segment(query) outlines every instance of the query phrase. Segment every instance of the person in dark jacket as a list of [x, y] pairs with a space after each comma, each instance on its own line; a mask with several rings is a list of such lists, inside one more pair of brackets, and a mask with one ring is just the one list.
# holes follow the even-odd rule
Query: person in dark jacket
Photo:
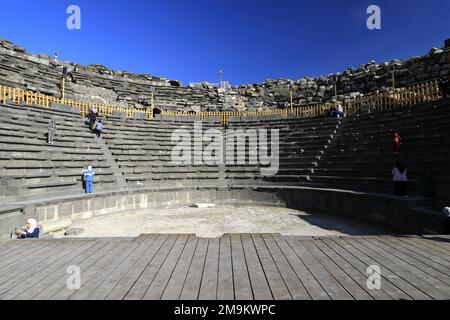
[[89, 118], [89, 128], [92, 130], [90, 131], [94, 131], [97, 120], [98, 116], [98, 113], [96, 109], [94, 108], [89, 111], [88, 120]]
[[446, 79], [442, 79], [444, 80], [440, 81], [440, 89], [444, 98], [450, 98], [450, 83], [448, 78]]
[[36, 220], [34, 219], [28, 219], [25, 227], [23, 231], [19, 231], [17, 235], [19, 239], [38, 239], [40, 234], [40, 230]]

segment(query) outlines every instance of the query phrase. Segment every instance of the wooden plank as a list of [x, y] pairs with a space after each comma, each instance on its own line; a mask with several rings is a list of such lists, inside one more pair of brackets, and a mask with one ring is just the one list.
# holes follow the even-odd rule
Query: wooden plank
[[315, 245], [330, 259], [345, 272], [369, 294], [373, 299], [378, 300], [388, 300], [393, 299], [383, 291], [379, 290], [371, 290], [367, 288], [367, 275], [363, 272], [367, 270], [360, 270], [353, 265], [342, 257], [325, 243], [322, 238], [322, 240], [314, 242]]
[[448, 285], [450, 285], [450, 267], [446, 268], [429, 260], [413, 251], [411, 251], [402, 246], [397, 244], [392, 238], [390, 240], [380, 237], [367, 239], [377, 245], [380, 243], [382, 243], [386, 249], [396, 256], [419, 268], [425, 272], [438, 279]]
[[418, 240], [421, 240], [432, 244], [440, 247], [446, 251], [447, 253], [450, 248], [450, 235], [426, 236], [426, 235], [421, 237], [417, 237]]
[[67, 249], [67, 245], [70, 248], [75, 248], [75, 245], [80, 245], [81, 243], [76, 243], [72, 242], [68, 243], [57, 241], [55, 247], [50, 248], [47, 252], [42, 253], [39, 258], [36, 259], [27, 264], [23, 263], [18, 264], [17, 267], [0, 278], [0, 298], [3, 292], [8, 290], [28, 279], [35, 273], [39, 271], [43, 268], [48, 265], [48, 261], [54, 261], [54, 257], [64, 253]]
[[362, 288], [366, 285], [365, 281], [361, 283], [357, 282], [351, 278], [348, 274], [341, 269], [343, 267], [336, 264], [328, 257], [316, 246], [316, 242], [320, 242], [320, 240], [313, 240], [309, 241], [303, 241], [302, 244], [316, 260], [320, 263], [347, 292], [351, 295], [353, 299], [360, 300], [372, 300], [371, 296]]
[[[113, 289], [121, 282], [123, 278], [144, 253], [148, 248], [158, 237], [157, 235], [149, 235], [142, 241], [131, 244], [131, 252], [124, 261], [118, 260], [119, 264], [109, 276], [108, 278], [99, 285], [87, 299], [90, 300], [102, 300], [106, 299]], [[131, 285], [127, 286], [123, 286], [124, 290], [129, 289]]]
[[153, 280], [173, 248], [179, 237], [179, 235], [172, 234], [168, 236], [166, 240], [161, 247], [157, 250], [152, 250], [152, 258], [149, 263], [146, 267], [144, 271], [140, 274], [137, 280], [133, 285], [126, 295], [124, 299], [127, 300], [133, 300], [142, 299], [147, 291]]
[[241, 236], [244, 253], [247, 262], [250, 279], [251, 284], [255, 300], [274, 300], [268, 283], [265, 275], [259, 258], [256, 251], [251, 235], [247, 234], [242, 234]]
[[[69, 275], [67, 273], [67, 268], [71, 265], [78, 266], [80, 269], [81, 274], [80, 274], [82, 281], [86, 281], [84, 274], [92, 261], [95, 261], [104, 254], [104, 250], [112, 248], [111, 243], [100, 242], [96, 242], [96, 244], [87, 250], [65, 262], [65, 264], [60, 266], [50, 267], [44, 271], [47, 272], [47, 276], [40, 281], [29, 290], [16, 297], [16, 299], [23, 299], [30, 300], [28, 299], [48, 300], [57, 294], [62, 291], [69, 295], [71, 294], [71, 290], [68, 289], [66, 285], [66, 281]], [[64, 299], [62, 296], [58, 299]]]
[[434, 299], [443, 299], [450, 298], [450, 287], [438, 279], [435, 278], [406, 261], [397, 257], [381, 243], [374, 244], [370, 241], [362, 237], [352, 238], [355, 243], [358, 242], [365, 247], [380, 255], [386, 263], [392, 265], [391, 270], [395, 269], [407, 280], [412, 284], [425, 292]]
[[371, 250], [365, 246], [361, 246], [358, 242], [354, 241], [353, 238], [348, 237], [340, 240], [345, 244], [346, 249], [351, 247], [359, 252], [359, 254], [365, 253], [370, 256], [372, 261], [370, 265], [376, 265], [380, 267], [382, 275], [386, 274], [388, 277], [412, 297], [419, 300], [428, 300], [432, 298], [422, 290], [421, 286], [417, 287], [414, 282], [419, 278], [410, 275], [407, 271], [399, 268], [397, 268], [387, 261], [379, 254], [375, 251]]
[[239, 234], [232, 234], [231, 237], [232, 259], [234, 283], [235, 295], [236, 300], [253, 300], [253, 295], [250, 280], [243, 250], [241, 238]]
[[407, 239], [402, 238], [398, 239], [400, 240], [418, 248], [418, 253], [421, 254], [425, 252], [436, 257], [441, 261], [443, 265], [447, 265], [450, 263], [450, 259], [449, 250], [446, 250], [441, 248], [433, 243], [429, 242], [429, 240], [426, 240], [414, 238], [409, 238]]
[[427, 264], [440, 271], [446, 273], [450, 265], [445, 261], [438, 257], [429, 253], [428, 251], [420, 249], [407, 242], [402, 241], [397, 238], [378, 237], [382, 240], [386, 239], [391, 242], [395, 244], [395, 247], [401, 249], [405, 248], [408, 253], [413, 253], [417, 259], [421, 259], [421, 261], [425, 261]]
[[130, 264], [127, 265], [128, 269], [124, 268], [125, 273], [118, 283], [111, 291], [107, 296], [107, 300], [120, 300], [124, 299], [133, 286], [137, 283], [139, 278], [145, 271], [145, 270], [156, 254], [161, 248], [168, 239], [170, 237], [167, 235], [158, 235], [160, 236], [152, 237], [153, 241], [149, 242], [143, 242], [147, 244], [147, 245], [138, 257], [136, 257], [136, 260], [132, 259]]
[[[0, 278], [8, 278], [11, 272], [18, 272], [19, 270], [23, 270], [26, 266], [22, 262], [24, 256], [29, 261], [28, 268], [33, 264], [37, 263], [40, 260], [44, 259], [46, 253], [55, 249], [58, 245], [57, 241], [52, 243], [46, 243], [39, 246], [30, 248], [31, 250], [27, 252], [20, 251], [21, 248], [17, 248], [18, 250], [14, 253], [12, 257], [5, 261], [3, 265], [0, 269]], [[1, 279], [0, 283], [2, 283]]]
[[144, 296], [143, 298], [146, 300], [160, 300], [170, 279], [177, 264], [186, 245], [189, 235], [183, 234], [178, 237], [178, 238], [175, 244], [159, 270]]
[[[124, 248], [124, 244], [117, 244], [113, 242], [109, 242], [107, 245], [100, 250], [94, 255], [79, 265], [81, 269], [81, 281], [82, 287], [77, 290], [67, 290], [66, 286], [64, 286], [52, 296], [50, 298], [53, 300], [66, 300], [70, 298], [77, 291], [81, 291], [84, 285], [90, 283], [100, 270], [104, 272], [104, 268], [107, 267], [108, 263]], [[64, 284], [66, 281], [66, 275], [60, 279], [60, 282]]]
[[96, 274], [91, 278], [89, 282], [82, 282], [82, 287], [78, 290], [73, 293], [74, 294], [67, 299], [76, 300], [87, 300], [94, 293], [97, 288], [99, 288], [114, 271], [119, 267], [122, 262], [127, 260], [128, 258], [141, 242], [131, 241], [127, 241], [118, 246], [119, 249], [116, 255], [111, 255], [111, 259], [105, 261], [104, 267], [99, 267]]
[[2, 269], [13, 264], [17, 262], [18, 257], [23, 257], [36, 256], [36, 251], [41, 251], [47, 246], [54, 244], [53, 242], [41, 242], [38, 240], [16, 240], [17, 245], [11, 246], [7, 252], [0, 258], [0, 274], [2, 271]]
[[[399, 240], [409, 243], [411, 245], [417, 246], [421, 250], [425, 250], [430, 251], [430, 249], [432, 253], [436, 255], [443, 255], [444, 258], [447, 258], [449, 250], [449, 248], [442, 247], [441, 242], [440, 242], [436, 240], [432, 240], [422, 237], [399, 237]], [[444, 246], [447, 246], [446, 242]]]
[[17, 242], [14, 240], [0, 240], [0, 255], [1, 257], [1, 252], [6, 249], [10, 247], [15, 243]]
[[[53, 270], [57, 268], [61, 268], [67, 260], [82, 253], [96, 245], [96, 241], [84, 241], [84, 243], [77, 248], [73, 246], [69, 245], [63, 250], [57, 254], [52, 256], [38, 266], [31, 268], [31, 272], [24, 275], [25, 279], [24, 279], [18, 283], [15, 283], [13, 287], [10, 286], [7, 291], [2, 294], [2, 298], [7, 300], [12, 299], [26, 290], [34, 287], [48, 275], [49, 271]], [[16, 277], [15, 280], [19, 280]]]
[[287, 241], [293, 250], [313, 275], [330, 297], [331, 299], [336, 300], [348, 300], [353, 299], [351, 295], [334, 279], [333, 275], [328, 272], [319, 262], [318, 260], [314, 258], [304, 245], [303, 246], [304, 241], [293, 241], [289, 240]]
[[190, 267], [180, 296], [180, 300], [197, 300], [198, 298], [204, 267], [207, 252], [208, 244], [209, 243], [207, 239], [202, 238], [198, 240], [198, 241], [194, 256]]
[[[340, 243], [334, 239], [330, 237], [331, 238], [322, 238], [323, 242], [345, 260], [353, 266], [368, 278], [366, 271], [369, 266], [374, 264], [374, 262], [371, 258], [367, 257], [363, 254], [359, 253], [350, 246], [346, 248], [346, 244]], [[390, 278], [383, 274], [382, 275], [382, 285], [380, 290], [371, 290], [374, 291], [380, 291], [384, 292], [394, 299], [399, 300], [410, 300], [412, 299], [409, 295], [393, 284]]]
[[[252, 235], [257, 252], [259, 256], [275, 300], [291, 300], [292, 297], [286, 284], [278, 268], [264, 242], [261, 235]], [[329, 296], [325, 292], [303, 264], [284, 239], [277, 238], [277, 243], [281, 251], [308, 292], [312, 299], [329, 300]]]
[[199, 300], [217, 300], [218, 276], [219, 254], [220, 243], [219, 238], [214, 239], [209, 239], [208, 247], [203, 275], [199, 292]]
[[262, 237], [266, 246], [272, 257], [290, 292], [290, 293], [294, 300], [310, 300], [311, 298], [301, 281], [298, 277], [296, 273], [278, 246], [277, 243], [272, 235], [264, 234]]
[[450, 249], [450, 239], [446, 238], [446, 236], [441, 236], [443, 237], [437, 237], [433, 238], [427, 237], [416, 237], [411, 239], [415, 241], [416, 241], [435, 249], [435, 250], [443, 253], [447, 256]]
[[198, 241], [197, 237], [194, 235], [190, 235], [186, 245], [181, 256], [169, 281], [161, 298], [163, 300], [177, 300], [180, 298], [181, 292], [187, 276], [188, 271], [192, 261]]
[[231, 244], [231, 239], [230, 235], [223, 235], [220, 239], [219, 261], [218, 274], [217, 297], [218, 300], [234, 300], [234, 294], [233, 271], [232, 267]]
[[13, 253], [22, 248], [29, 248], [31, 247], [40, 245], [40, 242], [38, 245], [37, 241], [32, 241], [14, 240], [10, 240], [8, 241], [4, 241], [2, 246], [0, 246], [0, 262], [6, 259], [7, 259], [7, 255]]

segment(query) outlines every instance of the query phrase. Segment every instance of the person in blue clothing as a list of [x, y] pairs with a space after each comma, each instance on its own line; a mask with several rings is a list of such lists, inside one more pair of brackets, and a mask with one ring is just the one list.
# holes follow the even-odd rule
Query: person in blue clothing
[[16, 229], [16, 235], [18, 239], [38, 239], [40, 234], [40, 230], [37, 221], [34, 219], [28, 219], [25, 228], [21, 229]]
[[88, 169], [84, 171], [83, 172], [84, 179], [85, 183], [85, 192], [88, 193], [88, 194], [93, 192], [93, 182], [95, 174], [94, 169], [93, 171], [92, 166], [88, 166]]

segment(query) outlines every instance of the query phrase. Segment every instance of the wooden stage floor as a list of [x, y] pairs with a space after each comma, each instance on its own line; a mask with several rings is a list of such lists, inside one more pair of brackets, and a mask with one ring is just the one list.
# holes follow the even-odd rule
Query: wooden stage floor
[[[233, 234], [214, 239], [198, 238], [194, 235], [152, 235], [135, 238], [80, 239], [22, 241], [0, 241], [0, 299], [83, 299], [218, 300], [294, 300], [401, 299], [450, 299], [450, 238], [436, 236], [431, 238], [378, 236], [304, 238], [286, 237], [274, 234]], [[367, 283], [369, 266], [378, 266], [381, 274], [380, 288], [369, 290]], [[71, 285], [77, 285], [76, 270], [80, 271], [80, 289], [74, 289]]]

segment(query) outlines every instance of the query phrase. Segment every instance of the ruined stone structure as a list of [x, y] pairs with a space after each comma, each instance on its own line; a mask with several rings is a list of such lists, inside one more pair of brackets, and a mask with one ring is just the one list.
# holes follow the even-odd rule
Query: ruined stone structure
[[[181, 117], [162, 114], [150, 119], [141, 117], [127, 118], [114, 114], [104, 117], [103, 139], [96, 139], [87, 127], [79, 109], [53, 103], [49, 109], [17, 102], [9, 96], [0, 105], [0, 238], [6, 238], [11, 230], [29, 216], [49, 225], [124, 210], [154, 207], [171, 204], [186, 204], [192, 201], [237, 201], [243, 203], [253, 202], [287, 206], [298, 209], [320, 211], [351, 217], [410, 233], [439, 233], [443, 216], [439, 211], [440, 206], [448, 204], [449, 141], [450, 101], [441, 97], [381, 110], [377, 113], [362, 111], [340, 119], [324, 117], [310, 118], [276, 115], [265, 117], [231, 117], [225, 128], [217, 117], [205, 120], [201, 129], [197, 129], [194, 116]], [[66, 97], [112, 104], [120, 104], [141, 108], [151, 104], [151, 88], [155, 89], [155, 107], [168, 110], [220, 109], [236, 107], [252, 109], [285, 106], [287, 102], [287, 85], [291, 84], [296, 104], [328, 100], [333, 94], [332, 78], [268, 81], [261, 85], [235, 87], [225, 92], [210, 85], [183, 87], [178, 82], [150, 76], [111, 71], [99, 66], [86, 67], [54, 61], [45, 56], [33, 56], [7, 42], [2, 42], [0, 53], [0, 84], [60, 96], [62, 67], [67, 66]], [[177, 128], [192, 132], [213, 129], [226, 135], [225, 129], [257, 130], [262, 128], [279, 131], [279, 169], [276, 175], [266, 176], [261, 174], [263, 166], [247, 161], [243, 164], [210, 164], [206, 163], [174, 164], [171, 152], [176, 147], [171, 135]], [[378, 65], [373, 63], [354, 70], [348, 70], [338, 76], [337, 89], [341, 98], [384, 89], [391, 85], [390, 64]], [[398, 86], [449, 76], [448, 51], [433, 49], [428, 55], [406, 61], [396, 61]], [[411, 199], [392, 196], [392, 165], [397, 160], [405, 161], [408, 167]], [[80, 172], [89, 165], [96, 169], [95, 195], [83, 195]], [[400, 158], [392, 154], [391, 140], [393, 131], [400, 131], [404, 139]], [[46, 144], [47, 125], [52, 117], [56, 120], [57, 128], [54, 144]], [[188, 144], [193, 155], [208, 144], [203, 145]]]
[[378, 64], [373, 61], [357, 68], [349, 68], [341, 73], [317, 78], [306, 78], [298, 80], [268, 80], [261, 84], [243, 85], [225, 91], [206, 83], [184, 87], [180, 82], [149, 75], [138, 75], [123, 71], [112, 71], [100, 65], [83, 66], [70, 62], [59, 62], [45, 55], [30, 55], [25, 49], [3, 40], [0, 44], [0, 85], [25, 88], [58, 97], [61, 97], [62, 70], [65, 65], [69, 71], [65, 84], [66, 98], [103, 103], [113, 105], [143, 108], [152, 104], [152, 90], [154, 90], [154, 106], [160, 110], [194, 111], [233, 111], [238, 110], [257, 111], [290, 106], [290, 90], [292, 93], [294, 106], [330, 101], [335, 96], [334, 83], [336, 82], [338, 98], [340, 100], [376, 91], [382, 91], [392, 87], [392, 70], [394, 70], [396, 86], [403, 86], [449, 76], [450, 66], [448, 56], [443, 49], [434, 48], [426, 55], [405, 60], [399, 60]]
[[[183, 86], [178, 82], [156, 77], [108, 70], [98, 65], [88, 67], [55, 61], [47, 56], [31, 56], [23, 49], [3, 41], [0, 45], [0, 86], [0, 109], [0, 299], [96, 299], [277, 300], [344, 300], [425, 299], [448, 300], [450, 296], [450, 246], [442, 223], [447, 217], [440, 210], [449, 205], [450, 165], [450, 97], [445, 97], [437, 82], [357, 99], [358, 107], [341, 118], [333, 118], [322, 113], [298, 114], [292, 109], [263, 113], [231, 113], [225, 124], [216, 112], [211, 118], [200, 114], [155, 113], [152, 117], [132, 109], [100, 107], [117, 111], [100, 113], [104, 126], [101, 140], [91, 131], [79, 107], [62, 99], [51, 99], [12, 88], [20, 88], [57, 97], [61, 95], [61, 71], [67, 66], [66, 98], [142, 109], [151, 104], [153, 87], [155, 107], [167, 111], [258, 110], [284, 108], [290, 104], [290, 89], [295, 106], [331, 100], [334, 94], [334, 76], [296, 81], [280, 80], [225, 89], [206, 84]], [[373, 63], [337, 75], [337, 93], [340, 100], [391, 87], [391, 65], [396, 64], [397, 87], [449, 76], [450, 50], [433, 49], [427, 56], [378, 65]], [[368, 231], [347, 232], [343, 235], [285, 234], [274, 226], [295, 225], [300, 219], [330, 231], [341, 230], [355, 221], [381, 231], [374, 236]], [[243, 162], [210, 162], [204, 156], [212, 141], [195, 136], [207, 133], [225, 138], [216, 153], [244, 150]], [[408, 197], [393, 195], [391, 172], [395, 161], [404, 161], [408, 170]], [[97, 220], [107, 230], [130, 223], [123, 237], [103, 235], [94, 227], [95, 235], [109, 238], [89, 238], [79, 225], [88, 219]], [[38, 220], [42, 238], [22, 241], [9, 240], [13, 230], [30, 218]], [[225, 206], [236, 229], [224, 231], [222, 236], [196, 234], [202, 221], [213, 219], [223, 227]], [[235, 206], [241, 207], [244, 216], [265, 217], [271, 212], [273, 217], [265, 223], [268, 229], [256, 231], [253, 225], [236, 213]], [[81, 174], [88, 165], [95, 169], [94, 193], [84, 194]], [[382, 285], [376, 290], [369, 286], [368, 273], [376, 268], [382, 268]], [[166, 228], [129, 235], [128, 230], [140, 224], [156, 225], [155, 220]], [[176, 163], [173, 151], [179, 147], [187, 150], [193, 162]], [[211, 217], [211, 212], [187, 212], [186, 206], [218, 206], [216, 216]], [[400, 154], [392, 154], [392, 132], [400, 132], [403, 137]], [[82, 279], [79, 289], [68, 286], [72, 268], [78, 268]], [[279, 138], [274, 145], [261, 143], [261, 131]], [[276, 172], [265, 174], [270, 164], [261, 160], [270, 156], [275, 161]], [[251, 132], [258, 132], [258, 150], [250, 148]], [[274, 207], [288, 207], [289, 219], [283, 219]], [[186, 139], [173, 139], [174, 132], [184, 131]], [[176, 209], [172, 220], [161, 212]], [[332, 221], [317, 219], [322, 213], [333, 217]], [[81, 236], [77, 239], [56, 239], [61, 232], [66, 237]], [[49, 130], [56, 134], [51, 144], [47, 142]], [[254, 212], [254, 206], [264, 208], [265, 212]], [[27, 257], [26, 263], [18, 263], [18, 257]], [[229, 139], [233, 130], [238, 139]], [[372, 104], [361, 101], [368, 98]]]

